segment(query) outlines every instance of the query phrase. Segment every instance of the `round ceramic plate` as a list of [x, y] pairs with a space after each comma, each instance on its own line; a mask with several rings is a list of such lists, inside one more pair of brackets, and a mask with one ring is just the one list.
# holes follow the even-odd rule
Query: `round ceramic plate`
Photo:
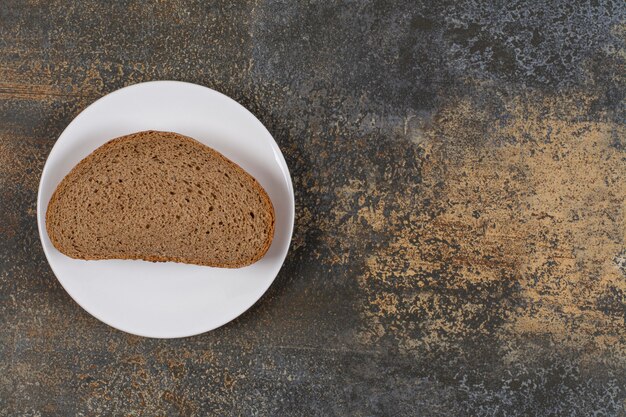
[[[288, 168], [282, 154], [272, 136], [255, 116], [229, 97], [208, 88], [188, 83], [169, 81], [158, 81], [139, 84], [118, 90], [96, 101], [74, 119], [57, 140], [44, 167], [38, 194], [37, 217], [40, 236], [49, 264], [60, 282], [72, 298], [90, 314], [111, 326], [129, 333], [147, 337], [168, 338], [191, 336], [214, 329], [234, 319], [254, 304], [270, 286], [280, 269], [288, 251], [294, 222], [294, 195]], [[82, 261], [70, 258], [60, 253], [50, 242], [45, 225], [45, 213], [50, 197], [59, 183], [79, 161], [110, 139], [142, 130], [172, 131], [189, 136], [217, 150], [242, 167], [259, 181], [269, 195], [275, 208], [276, 226], [273, 243], [264, 258], [250, 266], [238, 269], [222, 269], [169, 262], [163, 263], [129, 260]]]

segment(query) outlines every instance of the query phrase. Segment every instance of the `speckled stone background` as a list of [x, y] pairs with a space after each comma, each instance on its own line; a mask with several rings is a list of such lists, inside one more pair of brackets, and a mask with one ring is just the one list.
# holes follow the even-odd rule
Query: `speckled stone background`
[[[626, 150], [626, 3], [606, 0], [474, 2], [470, 1], [252, 2], [76, 2], [4, 0], [0, 4], [0, 416], [290, 416], [626, 416], [626, 247], [625, 242]], [[209, 334], [178, 340], [152, 340], [127, 335], [104, 325], [84, 312], [61, 288], [44, 258], [36, 227], [36, 192], [44, 161], [59, 134], [78, 113], [97, 98], [126, 85], [154, 79], [174, 79], [203, 84], [233, 97], [254, 112], [275, 136], [290, 166], [296, 192], [296, 227], [290, 254], [274, 285], [255, 307], [233, 322]]]

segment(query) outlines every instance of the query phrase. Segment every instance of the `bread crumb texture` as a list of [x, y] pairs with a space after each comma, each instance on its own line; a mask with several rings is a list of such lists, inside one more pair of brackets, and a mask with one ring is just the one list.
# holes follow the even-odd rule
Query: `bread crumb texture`
[[255, 179], [237, 165], [209, 147], [193, 139], [171, 132], [145, 131], [114, 139], [97, 149], [77, 165], [63, 180], [54, 192], [47, 209], [46, 228], [53, 245], [61, 252], [73, 258], [90, 260], [107, 259], [139, 259], [151, 261], [171, 261], [218, 267], [240, 267], [249, 265], [262, 258], [269, 248], [274, 234], [274, 210], [268, 195]]

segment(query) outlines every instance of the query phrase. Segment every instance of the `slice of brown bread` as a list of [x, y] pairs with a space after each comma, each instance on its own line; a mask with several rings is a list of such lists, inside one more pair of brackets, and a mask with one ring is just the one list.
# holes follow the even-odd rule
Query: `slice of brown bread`
[[84, 159], [64, 178], [55, 191], [48, 205], [46, 216], [46, 228], [51, 241], [59, 251], [73, 258], [89, 260], [108, 259], [139, 259], [151, 261], [171, 261], [202, 265], [233, 268], [247, 266], [262, 258], [269, 248], [273, 238], [275, 221], [273, 206], [266, 192], [254, 178], [237, 165], [218, 152], [188, 137], [169, 132], [145, 131], [111, 140]]

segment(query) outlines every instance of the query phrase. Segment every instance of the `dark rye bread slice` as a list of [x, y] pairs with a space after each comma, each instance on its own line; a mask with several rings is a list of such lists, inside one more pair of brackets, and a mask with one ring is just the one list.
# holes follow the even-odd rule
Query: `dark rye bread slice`
[[46, 228], [51, 241], [59, 251], [73, 258], [89, 260], [108, 259], [139, 259], [151, 261], [171, 261], [210, 266], [230, 268], [248, 266], [263, 257], [272, 242], [275, 221], [273, 206], [267, 194], [257, 181], [240, 167], [216, 151], [188, 137], [168, 132], [146, 131], [125, 136], [109, 141], [80, 162], [60, 183], [49, 202], [46, 217]]

